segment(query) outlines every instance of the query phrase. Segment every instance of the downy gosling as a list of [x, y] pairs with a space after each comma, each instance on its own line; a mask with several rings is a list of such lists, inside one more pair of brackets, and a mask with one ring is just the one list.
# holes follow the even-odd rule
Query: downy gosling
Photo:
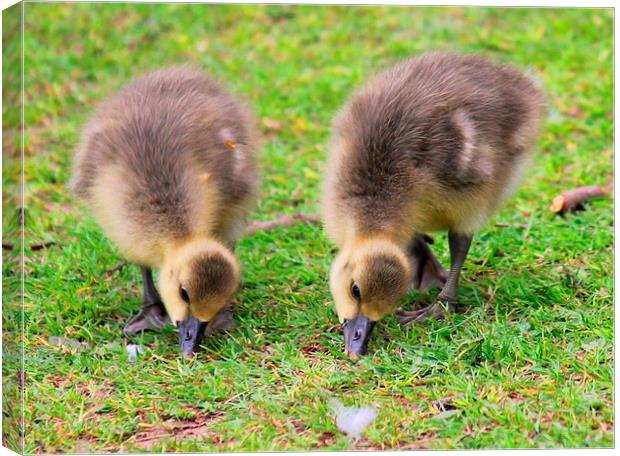
[[[364, 354], [374, 324], [395, 310], [410, 286], [422, 288], [443, 283], [443, 287], [435, 301], [423, 309], [397, 314], [399, 321], [405, 324], [430, 318], [441, 319], [447, 310], [454, 310], [459, 275], [475, 232], [480, 229], [514, 190], [528, 167], [546, 110], [544, 97], [535, 80], [516, 69], [473, 55], [433, 53], [404, 61], [380, 74], [353, 94], [334, 121], [322, 198], [322, 209], [326, 232], [340, 249], [330, 271], [330, 285], [339, 319], [343, 325], [346, 352], [354, 358]], [[448, 276], [429, 250], [427, 232], [447, 230], [451, 261]]]
[[[89, 207], [105, 233], [127, 259], [141, 266], [144, 284], [141, 310], [127, 324], [123, 332], [128, 336], [147, 329], [157, 329], [169, 322], [179, 327], [181, 350], [190, 357], [198, 348], [207, 325], [230, 317], [230, 304], [240, 284], [240, 266], [233, 252], [235, 243], [244, 233], [246, 216], [255, 204], [259, 180], [256, 160], [258, 141], [254, 120], [247, 109], [219, 83], [200, 71], [187, 68], [172, 68], [147, 74], [101, 104], [85, 128], [75, 157], [71, 189]], [[153, 279], [152, 269], [158, 270], [158, 292]]]

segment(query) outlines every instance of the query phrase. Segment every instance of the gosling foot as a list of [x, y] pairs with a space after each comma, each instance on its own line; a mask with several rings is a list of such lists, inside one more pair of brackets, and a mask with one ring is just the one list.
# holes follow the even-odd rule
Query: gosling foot
[[226, 307], [220, 311], [209, 323], [206, 330], [205, 335], [209, 336], [217, 332], [222, 332], [226, 331], [231, 328], [234, 324], [233, 313], [231, 307]]
[[436, 320], [441, 320], [445, 318], [447, 314], [456, 310], [456, 300], [447, 298], [438, 297], [435, 302], [427, 306], [417, 310], [409, 311], [400, 310], [396, 312], [396, 317], [399, 322], [404, 325], [409, 325], [415, 322], [420, 322], [431, 319]]
[[123, 335], [128, 337], [134, 335], [140, 331], [161, 329], [165, 325], [171, 323], [163, 303], [157, 301], [156, 303], [145, 305], [141, 308], [140, 312], [132, 317], [127, 323], [123, 331]]

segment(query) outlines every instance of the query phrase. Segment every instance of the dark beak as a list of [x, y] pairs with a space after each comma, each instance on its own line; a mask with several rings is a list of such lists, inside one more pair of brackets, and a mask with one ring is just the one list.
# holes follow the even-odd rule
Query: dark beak
[[192, 315], [187, 319], [179, 324], [179, 338], [181, 350], [186, 358], [191, 358], [198, 350], [207, 326], [209, 322], [201, 322]]
[[359, 316], [354, 319], [345, 321], [343, 329], [345, 341], [345, 351], [352, 359], [356, 359], [365, 354], [371, 333], [376, 323], [371, 321], [367, 317]]

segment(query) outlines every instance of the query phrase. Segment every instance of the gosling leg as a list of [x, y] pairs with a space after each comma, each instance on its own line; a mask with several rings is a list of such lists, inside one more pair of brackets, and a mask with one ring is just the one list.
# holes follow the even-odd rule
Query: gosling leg
[[411, 288], [426, 291], [432, 288], [443, 286], [446, 282], [447, 276], [446, 272], [429, 247], [434, 241], [429, 236], [422, 234], [416, 234], [411, 243], [409, 250], [412, 268], [412, 279]]
[[124, 336], [130, 336], [142, 331], [152, 329], [160, 329], [166, 324], [170, 323], [169, 317], [154, 283], [151, 269], [143, 266], [141, 266], [143, 281], [143, 297], [142, 306], [138, 314], [134, 315], [127, 323], [123, 331]]
[[451, 260], [451, 267], [445, 284], [434, 303], [428, 306], [418, 310], [410, 312], [399, 312], [397, 315], [397, 320], [403, 324], [407, 324], [413, 321], [422, 321], [428, 319], [443, 319], [447, 313], [455, 310], [456, 306], [456, 292], [462, 267], [469, 250], [473, 236], [471, 235], [464, 235], [449, 231], [448, 235]]

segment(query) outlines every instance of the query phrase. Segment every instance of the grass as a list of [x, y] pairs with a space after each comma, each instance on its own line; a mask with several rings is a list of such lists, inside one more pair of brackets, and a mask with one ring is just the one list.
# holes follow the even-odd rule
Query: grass
[[[25, 296], [25, 452], [32, 453], [115, 451], [256, 451], [261, 450], [564, 447], [613, 447], [613, 354], [612, 201], [604, 198], [588, 204], [586, 211], [560, 219], [547, 210], [552, 198], [565, 189], [587, 184], [606, 184], [612, 177], [612, 10], [536, 9], [99, 4], [25, 3]], [[209, 339], [197, 359], [187, 362], [179, 354], [173, 329], [135, 338], [146, 349], [137, 362], [129, 364], [120, 332], [126, 320], [139, 308], [141, 283], [137, 266], [106, 275], [122, 258], [66, 191], [71, 159], [81, 128], [96, 102], [149, 69], [189, 62], [204, 68], [250, 102], [258, 118], [280, 121], [281, 131], [261, 126], [265, 137], [261, 202], [253, 217], [260, 220], [295, 212], [315, 212], [331, 118], [350, 92], [373, 73], [401, 58], [436, 49], [482, 53], [535, 71], [547, 87], [552, 108], [532, 171], [518, 194], [476, 238], [465, 268], [459, 295], [464, 311], [446, 320], [402, 329], [392, 316], [379, 325], [367, 356], [355, 364], [344, 356], [326, 279], [334, 249], [318, 226], [301, 225], [246, 237], [237, 249], [244, 268], [244, 284], [237, 297], [236, 327], [227, 334]], [[19, 445], [16, 425], [20, 412], [16, 374], [20, 361], [19, 222], [15, 197], [19, 182], [19, 110], [4, 105], [3, 215], [4, 241], [14, 242], [14, 250], [3, 250], [4, 436], [7, 444]], [[361, 438], [351, 439], [338, 431], [328, 405], [332, 396], [349, 405], [377, 405], [377, 419]], [[6, 16], [4, 66], [19, 62], [19, 23]], [[51, 345], [48, 336], [60, 336], [83, 342], [78, 348]], [[19, 89], [18, 71], [5, 73], [5, 93]], [[446, 238], [437, 235], [437, 255], [447, 265]], [[47, 248], [31, 249], [45, 242], [57, 243]], [[430, 297], [410, 295], [407, 302]]]

